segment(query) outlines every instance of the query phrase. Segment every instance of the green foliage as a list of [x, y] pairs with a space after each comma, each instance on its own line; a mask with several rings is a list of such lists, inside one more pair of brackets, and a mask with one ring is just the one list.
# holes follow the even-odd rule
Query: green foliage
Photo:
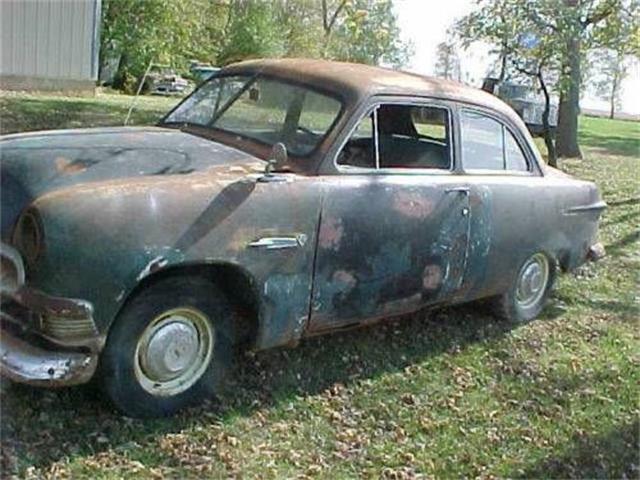
[[206, 0], [187, 0], [171, 2], [164, 2], [157, 0], [103, 0], [103, 11], [101, 45], [101, 56], [103, 60], [110, 57], [119, 58], [119, 64], [114, 86], [130, 91], [134, 90], [138, 80], [150, 62], [171, 65], [180, 69], [186, 68], [189, 60], [193, 58], [204, 60], [212, 59], [218, 50], [219, 30], [222, 24], [219, 20], [220, 6]]
[[[565, 90], [570, 83], [570, 69], [564, 67], [569, 64], [569, 56], [577, 53], [583, 60], [589, 50], [597, 48], [623, 48], [626, 53], [638, 52], [638, 21], [638, 0], [591, 0], [578, 2], [571, 0], [533, 0], [526, 2], [510, 0], [480, 0], [478, 8], [456, 24], [455, 30], [465, 47], [476, 41], [485, 41], [492, 45], [493, 52], [509, 57], [510, 65], [543, 62], [547, 71], [559, 74], [558, 90]], [[537, 44], [531, 48], [523, 44], [523, 35], [537, 39]], [[575, 53], [576, 41], [581, 50]]]
[[241, 0], [230, 3], [229, 22], [225, 32], [225, 39], [224, 46], [218, 57], [218, 64], [223, 65], [251, 58], [272, 57], [281, 56], [285, 51], [285, 38], [282, 34], [277, 13], [269, 3], [260, 1]]
[[115, 86], [131, 92], [149, 63], [167, 64], [180, 71], [185, 71], [189, 61], [195, 59], [221, 65], [252, 58], [273, 57], [322, 57], [366, 63], [399, 66], [406, 62], [410, 53], [409, 45], [402, 42], [391, 0], [272, 0], [183, 0], [171, 2], [156, 0], [104, 0], [101, 48], [102, 59], [117, 58], [119, 62]]
[[393, 4], [391, 0], [353, 0], [347, 3], [345, 10], [345, 17], [332, 39], [329, 47], [332, 57], [340, 60], [377, 65], [382, 64], [399, 67], [406, 63], [412, 52], [411, 46], [401, 41], [399, 28], [397, 24], [397, 17], [393, 9]]
[[[515, 71], [536, 77], [548, 101], [546, 82], [550, 74], [558, 79], [553, 82], [560, 95], [557, 134], [558, 156], [577, 157], [581, 155], [577, 139], [577, 122], [584, 61], [589, 50], [600, 46], [629, 41], [631, 35], [637, 36], [637, 0], [532, 0], [525, 2], [513, 0], [479, 0], [479, 8], [463, 19], [455, 26], [458, 34], [465, 44], [480, 40], [488, 42], [497, 48], [503, 60], [501, 78], [510, 64]], [[547, 138], [551, 151], [551, 138], [547, 130]]]

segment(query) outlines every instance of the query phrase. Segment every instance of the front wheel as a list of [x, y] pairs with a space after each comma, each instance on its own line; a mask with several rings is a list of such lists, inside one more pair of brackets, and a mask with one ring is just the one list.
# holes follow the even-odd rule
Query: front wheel
[[527, 258], [520, 267], [514, 282], [506, 293], [492, 299], [493, 309], [496, 315], [501, 319], [515, 323], [524, 323], [537, 317], [542, 310], [555, 280], [556, 272], [556, 265], [545, 253], [539, 252]]
[[128, 415], [136, 417], [148, 417], [167, 416], [189, 405], [199, 402], [215, 393], [228, 366], [231, 356], [230, 307], [224, 295], [211, 283], [202, 278], [182, 277], [164, 279], [144, 290], [127, 304], [111, 329], [101, 360], [101, 379], [107, 393], [117, 408]]

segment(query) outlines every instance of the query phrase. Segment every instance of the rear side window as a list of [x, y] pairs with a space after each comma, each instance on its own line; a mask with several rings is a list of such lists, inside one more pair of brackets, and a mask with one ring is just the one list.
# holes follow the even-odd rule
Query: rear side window
[[462, 161], [465, 170], [483, 170], [528, 171], [528, 163], [517, 141], [511, 132], [501, 123], [485, 115], [470, 111], [462, 111], [461, 116]]
[[503, 131], [505, 136], [505, 146], [506, 166], [506, 170], [517, 171], [528, 171], [528, 166], [527, 161], [517, 141], [509, 130], [503, 127]]

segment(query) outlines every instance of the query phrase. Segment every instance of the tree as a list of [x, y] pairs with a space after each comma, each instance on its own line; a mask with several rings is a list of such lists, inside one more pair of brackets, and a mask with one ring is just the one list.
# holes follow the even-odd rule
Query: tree
[[608, 17], [615, 13], [618, 5], [618, 0], [591, 1], [565, 0], [555, 5], [553, 15], [551, 6], [547, 5], [545, 9], [546, 16], [551, 18], [540, 20], [553, 28], [554, 32], [558, 35], [563, 53], [562, 68], [562, 86], [560, 93], [557, 134], [557, 150], [559, 156], [568, 157], [582, 157], [578, 142], [578, 126], [579, 104], [582, 80], [581, 72], [583, 52], [589, 47], [589, 39], [590, 30]]
[[557, 166], [556, 148], [554, 134], [550, 125], [551, 95], [550, 85], [554, 85], [559, 58], [557, 47], [549, 27], [537, 21], [529, 9], [531, 5], [520, 2], [512, 2], [508, 0], [485, 1], [478, 9], [456, 23], [455, 28], [466, 47], [476, 40], [483, 40], [495, 46], [494, 52], [499, 54], [500, 73], [499, 78], [501, 82], [509, 76], [510, 69], [517, 76], [525, 76], [536, 82], [544, 96], [545, 106], [542, 114], [543, 134], [548, 153], [547, 158], [550, 165]]
[[616, 109], [620, 106], [620, 97], [622, 80], [627, 76], [630, 57], [640, 57], [640, 27], [637, 22], [639, 6], [638, 0], [622, 5], [623, 11], [617, 15], [613, 15], [606, 19], [606, 28], [599, 29], [596, 33], [596, 42], [601, 48], [596, 49], [590, 57], [589, 66], [591, 84], [595, 89], [596, 95], [610, 102], [610, 118], [614, 118]]
[[220, 11], [225, 8], [224, 2], [218, 3], [205, 0], [182, 0], [178, 2], [162, 2], [155, 0], [102, 0], [101, 65], [109, 58], [118, 58], [118, 65], [114, 83], [115, 87], [131, 91], [135, 90], [138, 80], [150, 62], [184, 66], [193, 58], [212, 58], [216, 55], [222, 27]]
[[340, 23], [333, 26], [334, 33], [326, 56], [334, 59], [374, 65], [387, 65], [395, 67], [400, 67], [405, 64], [411, 54], [412, 46], [402, 41], [397, 21], [397, 16], [393, 9], [393, 4], [391, 0], [348, 0], [343, 7], [344, 17]]
[[590, 69], [595, 71], [591, 81], [597, 96], [609, 102], [609, 118], [613, 119], [615, 116], [616, 109], [620, 107], [621, 83], [628, 73], [628, 67], [625, 56], [623, 52], [607, 49], [601, 49], [594, 52], [591, 61], [596, 65]]
[[128, 91], [134, 90], [140, 78], [150, 62], [166, 64], [179, 71], [186, 71], [190, 60], [208, 61], [220, 65], [251, 58], [292, 56], [317, 58], [321, 57], [376, 64], [401, 65], [408, 59], [409, 47], [402, 42], [391, 0], [183, 0], [171, 2], [156, 0], [103, 0], [103, 15], [101, 45], [101, 64], [107, 64], [105, 60], [116, 60], [118, 64], [114, 86]]
[[[636, 25], [637, 0], [532, 0], [528, 2], [518, 2], [506, 0], [480, 0], [480, 8], [458, 23], [461, 34], [467, 41], [481, 39], [500, 46], [507, 55], [514, 55], [510, 33], [528, 31], [521, 29], [523, 25], [536, 32], [538, 41], [553, 46], [554, 54], [545, 61], [546, 68], [559, 71], [558, 89], [560, 97], [556, 145], [558, 156], [571, 157], [581, 157], [577, 136], [580, 91], [582, 87], [582, 64], [585, 53], [603, 43], [603, 39], [620, 38], [616, 33], [621, 25]], [[478, 19], [478, 25], [471, 24]]]
[[228, 7], [228, 19], [225, 31], [225, 40], [223, 48], [217, 58], [219, 64], [224, 65], [246, 59], [268, 57], [280, 57], [286, 50], [284, 42], [285, 38], [282, 34], [276, 10], [267, 2], [251, 0], [233, 0]]
[[323, 46], [323, 56], [327, 55], [327, 49], [328, 49], [332, 34], [341, 14], [347, 5], [349, 0], [338, 0], [331, 10], [328, 0], [321, 0], [322, 12], [322, 24], [324, 33]]
[[447, 79], [453, 79], [459, 81], [463, 80], [462, 79], [460, 60], [455, 44], [450, 40], [445, 42], [441, 42], [436, 48], [436, 54], [435, 75]]

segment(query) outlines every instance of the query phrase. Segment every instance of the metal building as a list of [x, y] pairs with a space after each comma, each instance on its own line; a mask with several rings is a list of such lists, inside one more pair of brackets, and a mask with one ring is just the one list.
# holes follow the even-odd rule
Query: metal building
[[29, 90], [94, 91], [98, 74], [99, 34], [101, 7], [101, 0], [0, 0], [0, 89], [11, 90]]

